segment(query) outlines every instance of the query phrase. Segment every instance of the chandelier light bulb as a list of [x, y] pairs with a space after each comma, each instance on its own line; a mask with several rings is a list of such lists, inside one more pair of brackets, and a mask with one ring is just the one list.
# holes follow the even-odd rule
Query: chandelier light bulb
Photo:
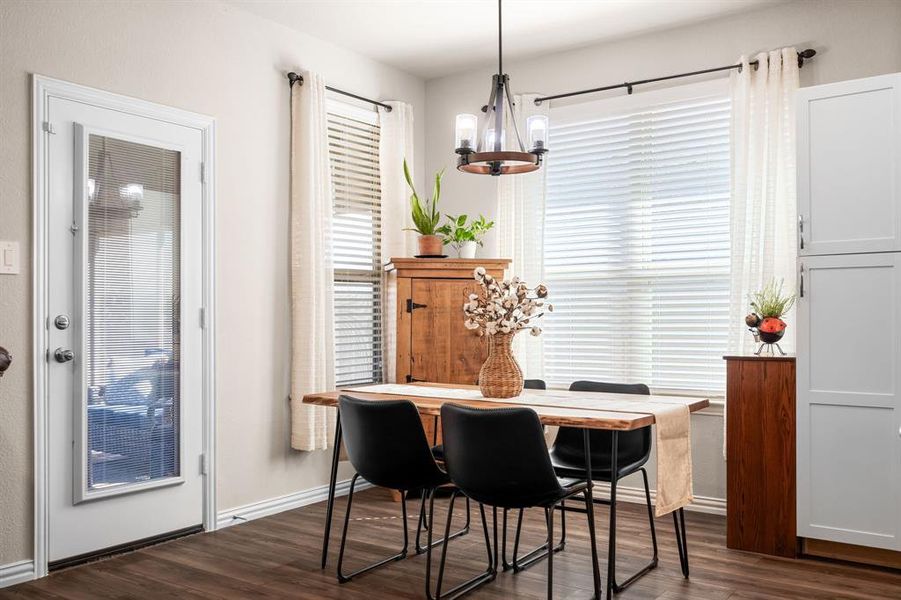
[[470, 114], [458, 114], [456, 117], [455, 130], [455, 149], [464, 149], [475, 150], [477, 137], [478, 121], [476, 115]]

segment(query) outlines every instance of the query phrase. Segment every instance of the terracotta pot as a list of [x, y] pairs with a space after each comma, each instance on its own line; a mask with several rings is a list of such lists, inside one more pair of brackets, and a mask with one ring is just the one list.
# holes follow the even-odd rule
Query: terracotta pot
[[523, 377], [522, 372], [512, 353], [512, 341], [514, 334], [498, 334], [489, 336], [489, 356], [481, 368], [479, 376], [479, 384], [482, 395], [489, 398], [508, 398], [518, 396], [523, 390]]
[[441, 237], [436, 235], [422, 235], [418, 237], [419, 255], [422, 256], [438, 256], [442, 254], [443, 249], [443, 245]]

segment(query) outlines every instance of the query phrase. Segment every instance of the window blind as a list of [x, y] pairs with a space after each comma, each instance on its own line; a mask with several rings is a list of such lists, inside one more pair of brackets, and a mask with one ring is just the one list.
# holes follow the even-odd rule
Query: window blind
[[89, 136], [88, 174], [87, 281], [84, 331], [86, 344], [87, 426], [87, 483], [89, 490], [124, 485], [180, 475], [179, 423], [180, 405], [180, 222], [181, 154], [177, 151], [93, 134]]
[[333, 196], [333, 249], [335, 292], [335, 327], [336, 383], [342, 385], [378, 382], [382, 380], [381, 249], [380, 229], [381, 225], [379, 162], [379, 127], [374, 112], [369, 119], [366, 114], [347, 111], [338, 101], [329, 104], [328, 135]]
[[730, 101], [726, 98], [706, 98], [667, 104], [624, 115], [572, 123], [551, 124], [548, 164], [544, 257], [545, 275], [555, 306], [545, 329], [545, 374], [550, 384], [565, 386], [577, 379], [644, 383], [660, 391], [723, 393], [726, 387], [722, 354], [727, 345], [729, 304]]

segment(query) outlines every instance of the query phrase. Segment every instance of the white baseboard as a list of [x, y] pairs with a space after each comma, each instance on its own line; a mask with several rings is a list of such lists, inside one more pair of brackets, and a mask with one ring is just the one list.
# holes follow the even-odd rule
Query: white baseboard
[[33, 580], [35, 579], [34, 560], [23, 560], [17, 562], [4, 565], [0, 565], [0, 588], [7, 587]]
[[[280, 496], [217, 512], [217, 529], [234, 525], [312, 504], [326, 500], [328, 495], [328, 484]], [[337, 482], [336, 487], [336, 497], [348, 495], [350, 479]], [[355, 487], [355, 491], [361, 491], [373, 486], [369, 483], [360, 479]]]
[[[726, 500], [721, 498], [708, 497], [694, 495], [694, 502], [685, 507], [685, 511], [696, 512], [726, 516]], [[646, 503], [644, 488], [617, 486], [617, 498], [619, 501], [642, 504]], [[594, 485], [597, 492], [597, 496], [604, 498], [609, 497], [609, 483], [602, 482], [598, 482]], [[656, 491], [652, 489], [651, 494], [652, 503], [656, 498]]]

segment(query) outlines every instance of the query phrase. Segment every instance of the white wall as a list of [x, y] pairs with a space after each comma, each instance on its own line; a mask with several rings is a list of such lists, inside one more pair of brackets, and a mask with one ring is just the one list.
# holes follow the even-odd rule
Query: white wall
[[326, 483], [330, 457], [325, 452], [301, 453], [289, 449], [289, 298], [288, 223], [289, 91], [284, 72], [304, 67], [319, 70], [330, 84], [373, 98], [406, 100], [416, 106], [418, 166], [422, 165], [424, 134], [424, 83], [419, 79], [333, 45], [217, 2], [154, 1], [150, 2], [58, 2], [2, 0], [0, 12], [0, 240], [19, 240], [22, 251], [22, 274], [0, 276], [0, 343], [14, 354], [14, 363], [0, 384], [0, 565], [32, 557], [32, 522], [31, 257], [31, 206], [30, 73], [37, 73], [210, 115], [217, 117], [217, 233], [219, 510], [226, 509]]
[[[901, 71], [901, 2], [894, 0], [806, 0], [762, 9], [758, 11], [522, 61], [504, 61], [515, 93], [552, 94], [736, 63], [739, 56], [785, 46], [817, 49], [818, 55], [801, 69], [801, 83], [805, 86]], [[426, 173], [448, 167], [443, 188], [442, 213], [486, 214], [491, 219], [496, 215], [496, 178], [460, 173], [454, 169], [454, 116], [462, 112], [475, 113], [487, 100], [492, 72], [490, 59], [487, 68], [427, 81]], [[722, 412], [714, 410], [692, 418], [694, 456], [695, 494], [717, 498], [725, 498], [725, 465], [722, 455]], [[497, 247], [494, 233], [486, 237], [485, 256]], [[574, 102], [604, 98], [602, 93], [583, 97]], [[636, 95], [659, 86], [636, 87]], [[607, 97], [622, 95], [624, 91], [608, 92]], [[640, 485], [635, 478], [624, 485]], [[682, 82], [699, 81], [696, 77]]]

